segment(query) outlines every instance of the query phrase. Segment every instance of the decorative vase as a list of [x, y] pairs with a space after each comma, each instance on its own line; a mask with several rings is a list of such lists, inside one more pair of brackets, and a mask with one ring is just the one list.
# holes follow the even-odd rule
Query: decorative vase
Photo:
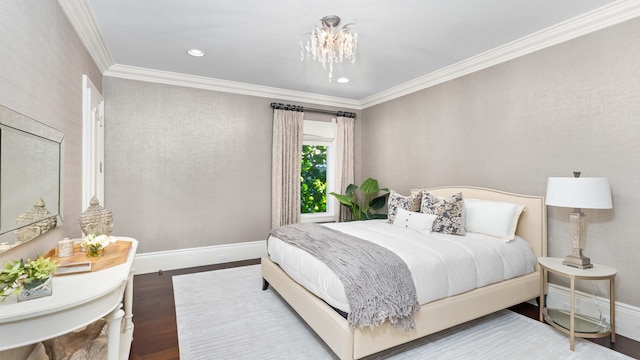
[[86, 253], [87, 257], [96, 257], [103, 256], [104, 254], [104, 247], [98, 245], [98, 246], [87, 245], [86, 248]]
[[24, 285], [17, 297], [18, 302], [30, 300], [52, 295], [52, 286], [53, 288], [52, 276], [49, 276], [48, 278], [41, 281], [35, 281], [29, 284]]
[[27, 226], [21, 226], [19, 229], [15, 230], [15, 234], [19, 242], [26, 242], [56, 227], [57, 223], [56, 216], [51, 214], [51, 213], [46, 207], [45, 203], [42, 198], [39, 198], [34, 204], [32, 210], [19, 215], [16, 220], [16, 225], [29, 225]]
[[112, 212], [101, 206], [99, 201], [94, 195], [90, 202], [90, 206], [79, 216], [78, 222], [83, 233], [87, 235], [91, 234], [98, 235], [110, 235], [113, 228], [113, 219]]

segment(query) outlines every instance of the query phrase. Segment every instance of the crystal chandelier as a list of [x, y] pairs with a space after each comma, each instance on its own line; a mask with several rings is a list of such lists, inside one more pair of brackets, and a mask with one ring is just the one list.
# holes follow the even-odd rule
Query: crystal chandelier
[[306, 49], [307, 58], [311, 58], [320, 62], [325, 69], [329, 66], [329, 82], [332, 78], [333, 68], [333, 64], [341, 62], [345, 59], [350, 60], [353, 64], [356, 60], [357, 38], [357, 34], [351, 31], [348, 24], [338, 28], [340, 24], [341, 20], [338, 16], [332, 15], [322, 17], [321, 21], [322, 27], [315, 25], [305, 46], [301, 43], [302, 50], [301, 53], [301, 60], [304, 61]]

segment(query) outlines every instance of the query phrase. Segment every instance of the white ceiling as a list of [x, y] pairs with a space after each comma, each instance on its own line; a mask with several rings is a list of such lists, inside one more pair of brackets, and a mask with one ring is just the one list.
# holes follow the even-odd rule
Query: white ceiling
[[[89, 12], [93, 11], [96, 31], [113, 69], [122, 66], [221, 80], [343, 99], [354, 104], [455, 65], [501, 49], [542, 32], [602, 11], [622, 2], [610, 0], [327, 0], [319, 1], [299, 0], [88, 0]], [[340, 16], [344, 23], [351, 23], [359, 38], [357, 60], [353, 65], [349, 61], [335, 66], [333, 82], [329, 82], [327, 72], [319, 63], [300, 59], [300, 43], [322, 16], [333, 14]], [[188, 56], [186, 50], [198, 47], [206, 52], [206, 56], [199, 58]], [[351, 80], [348, 84], [339, 84], [334, 80], [344, 75]], [[60, 0], [64, 7], [70, 0]]]

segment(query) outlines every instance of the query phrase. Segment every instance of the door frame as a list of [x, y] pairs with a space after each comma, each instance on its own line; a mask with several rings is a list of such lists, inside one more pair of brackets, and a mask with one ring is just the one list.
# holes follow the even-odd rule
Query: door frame
[[92, 197], [95, 195], [103, 206], [105, 201], [104, 196], [104, 97], [91, 81], [88, 76], [83, 74], [82, 79], [83, 109], [83, 139], [82, 144], [83, 152], [82, 156], [83, 160], [82, 179], [82, 211], [87, 209]]

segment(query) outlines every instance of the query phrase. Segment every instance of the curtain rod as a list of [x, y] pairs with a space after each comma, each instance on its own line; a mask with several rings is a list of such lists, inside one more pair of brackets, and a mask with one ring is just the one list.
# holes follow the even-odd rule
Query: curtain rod
[[287, 104], [277, 103], [274, 102], [270, 104], [272, 109], [291, 110], [291, 111], [304, 112], [304, 111], [311, 112], [327, 114], [343, 117], [352, 118], [356, 119], [356, 114], [351, 112], [338, 111], [332, 110], [327, 110], [311, 108]]

